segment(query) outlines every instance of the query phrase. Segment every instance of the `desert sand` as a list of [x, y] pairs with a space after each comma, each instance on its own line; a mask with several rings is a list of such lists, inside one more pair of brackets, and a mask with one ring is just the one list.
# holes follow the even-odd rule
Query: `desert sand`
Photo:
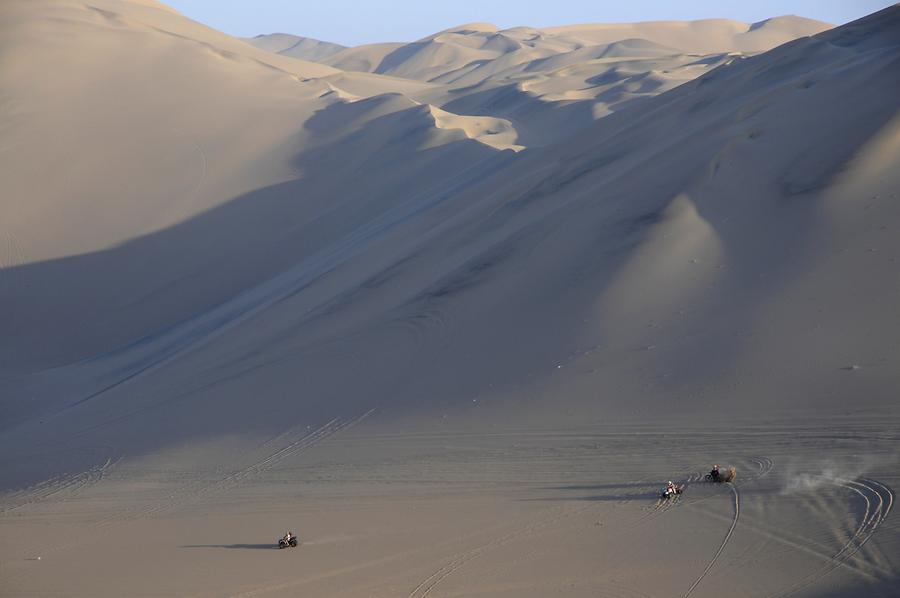
[[[900, 235], [900, 6], [839, 27], [797, 17], [776, 17], [754, 25], [723, 20], [501, 29], [487, 23], [464, 24], [417, 41], [346, 48], [289, 33], [236, 40], [150, 0], [19, 0], [0, 4], [0, 401], [0, 596], [166, 596], [511, 597], [896, 596], [900, 580], [900, 523], [893, 505], [900, 479]], [[702, 478], [713, 462], [737, 468], [734, 484], [711, 484]], [[278, 551], [276, 541], [288, 529], [300, 535], [300, 547]], [[658, 499], [667, 479], [686, 485], [681, 498]]]

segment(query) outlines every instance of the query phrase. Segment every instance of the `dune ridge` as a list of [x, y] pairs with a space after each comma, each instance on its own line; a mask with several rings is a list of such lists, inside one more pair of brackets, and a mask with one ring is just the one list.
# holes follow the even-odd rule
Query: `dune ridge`
[[655, 22], [617, 25], [587, 25], [542, 29], [519, 27], [502, 30], [491, 24], [477, 23], [457, 26], [410, 43], [382, 43], [343, 49], [322, 59], [322, 63], [347, 71], [386, 75], [436, 84], [431, 95], [416, 98], [462, 116], [492, 116], [509, 120], [519, 133], [519, 142], [526, 146], [545, 145], [565, 138], [592, 121], [624, 108], [634, 100], [642, 100], [677, 86], [738, 57], [755, 54], [791, 40], [827, 30], [831, 25], [788, 15], [753, 24], [722, 20], [683, 22]]
[[319, 62], [347, 48], [339, 44], [283, 33], [274, 34], [262, 34], [245, 40], [253, 46], [282, 55], [315, 62]]

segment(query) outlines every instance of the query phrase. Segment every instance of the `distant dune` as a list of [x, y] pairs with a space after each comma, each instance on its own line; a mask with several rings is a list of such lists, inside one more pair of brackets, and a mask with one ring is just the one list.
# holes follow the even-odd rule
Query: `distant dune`
[[612, 24], [580, 25], [546, 28], [545, 32], [552, 35], [566, 36], [590, 43], [606, 43], [628, 38], [643, 38], [690, 53], [709, 53], [734, 51], [751, 53], [765, 51], [794, 39], [817, 34], [830, 29], [832, 25], [819, 21], [795, 16], [782, 16], [751, 24], [723, 19], [712, 19], [684, 22], [663, 21], [628, 24]]
[[[149, 0], [33, 1], [0, 3], [0, 422], [0, 595], [47, 595], [575, 596], [892, 595], [900, 572], [900, 536], [891, 512], [900, 470], [897, 390], [900, 386], [900, 235], [900, 6], [839, 27], [789, 15], [751, 24], [723, 20], [501, 29], [481, 22], [454, 27], [417, 41], [348, 48], [282, 33], [238, 41]], [[703, 473], [716, 462], [738, 468], [735, 484], [704, 484]], [[679, 499], [658, 501], [660, 487], [670, 478], [688, 486]], [[287, 528], [300, 533], [300, 548], [269, 551]]]
[[[657, 22], [620, 25], [585, 25], [545, 29], [523, 27], [501, 30], [492, 24], [476, 23], [450, 28], [412, 43], [383, 43], [344, 49], [320, 59], [322, 63], [347, 71], [366, 72], [433, 83], [443, 86], [427, 100], [447, 110], [473, 116], [498, 115], [512, 122], [519, 133], [519, 143], [529, 146], [544, 145], [572, 134], [592, 120], [623, 108], [627, 103], [666, 91], [738, 56], [762, 52], [787, 41], [825, 31], [831, 25], [798, 17], [778, 17], [753, 25], [724, 20], [685, 22]], [[571, 105], [584, 100], [587, 104]]]
[[261, 49], [300, 59], [319, 62], [347, 48], [338, 44], [287, 34], [277, 33], [256, 36], [245, 41]]

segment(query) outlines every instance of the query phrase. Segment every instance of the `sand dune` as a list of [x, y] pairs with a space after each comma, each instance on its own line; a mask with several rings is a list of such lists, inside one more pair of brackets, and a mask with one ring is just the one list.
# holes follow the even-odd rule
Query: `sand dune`
[[403, 46], [403, 43], [382, 43], [367, 45], [346, 49], [328, 58], [326, 63], [345, 71], [375, 72], [379, 65], [387, 55]]
[[246, 40], [250, 44], [261, 49], [291, 57], [311, 61], [319, 62], [347, 48], [339, 44], [287, 34], [278, 33], [271, 34], [259, 35]]
[[797, 17], [779, 17], [751, 25], [724, 20], [642, 23], [626, 25], [589, 25], [547, 29], [523, 27], [501, 30], [492, 24], [476, 23], [451, 28], [409, 44], [379, 44], [347, 48], [321, 61], [344, 71], [365, 72], [438, 84], [429, 96], [415, 98], [452, 112], [464, 111], [463, 116], [493, 116], [509, 120], [519, 133], [519, 142], [527, 146], [545, 145], [564, 139], [599, 118], [621, 109], [634, 100], [642, 100], [682, 84], [740, 56], [762, 52], [787, 41], [827, 30], [830, 25]]
[[498, 149], [505, 149], [520, 150], [525, 148], [515, 144], [517, 134], [513, 126], [507, 120], [487, 117], [475, 117], [459, 116], [429, 105], [428, 110], [435, 122], [436, 127], [444, 129], [457, 129], [463, 132], [467, 138], [475, 139]]
[[735, 51], [751, 53], [765, 51], [794, 39], [817, 34], [829, 29], [830, 25], [817, 21], [795, 16], [782, 16], [751, 24], [723, 19], [712, 19], [684, 22], [667, 21], [606, 25], [602, 24], [555, 27], [543, 29], [549, 34], [571, 37], [581, 41], [593, 43], [607, 43], [623, 39], [634, 38], [647, 39], [660, 44], [680, 49], [685, 52], [707, 54], [721, 52]]
[[[900, 469], [898, 238], [900, 179], [900, 7], [836, 28], [793, 16], [751, 25], [725, 21], [500, 29], [479, 23], [454, 27], [414, 43], [343, 49], [315, 63], [277, 54], [299, 43], [307, 57], [327, 47], [283, 37], [256, 39], [274, 53], [215, 32], [151, 1], [33, 1], [0, 4], [0, 175], [5, 187], [0, 210], [0, 595], [598, 596], [892, 596], [900, 573], [900, 528], [893, 510]], [[736, 484], [705, 484], [702, 475], [715, 461], [739, 471]], [[688, 485], [681, 499], [660, 502], [657, 491], [669, 478]], [[272, 549], [285, 527], [300, 534], [299, 549]]]
[[[273, 186], [295, 187], [294, 201], [323, 207], [285, 219], [278, 193], [268, 195], [269, 209], [254, 209], [257, 227], [275, 226], [267, 237], [271, 241], [335, 207], [334, 194], [352, 204], [353, 198], [390, 195], [400, 183], [400, 173], [390, 173], [379, 190], [380, 175], [371, 176], [369, 188], [348, 189], [338, 171], [352, 171], [359, 165], [341, 155], [343, 149], [324, 147], [312, 132], [322, 113], [335, 102], [352, 101], [383, 91], [360, 75], [360, 83], [344, 93], [341, 74], [328, 84], [331, 68], [291, 60], [287, 71], [252, 58], [258, 51], [233, 40], [215, 47], [218, 38], [189, 22], [164, 32], [171, 14], [137, 7], [118, 18], [91, 9], [38, 4], [9, 6], [11, 25], [16, 11], [59, 11], [55, 25], [63, 34], [107, 40], [90, 42], [93, 53], [77, 55], [78, 60], [91, 62], [92, 70], [79, 69], [71, 52], [63, 45], [32, 48], [25, 37], [6, 55], [16, 71], [8, 76], [10, 145], [21, 149], [3, 163], [9, 185], [5, 226], [15, 248], [9, 259], [20, 266], [80, 255], [93, 264], [87, 273], [66, 265], [62, 276], [78, 287], [77, 300], [50, 293], [34, 301], [29, 297], [28, 284], [44, 285], [39, 269], [22, 270], [5, 303], [17, 317], [4, 323], [4, 333], [17, 340], [4, 346], [4, 365], [29, 359], [29, 346], [39, 353], [56, 353], [50, 364], [72, 361], [111, 349], [171, 325], [272, 276], [288, 262], [270, 263], [270, 249], [258, 243], [259, 229], [246, 228], [245, 216], [227, 217], [215, 239], [194, 250], [195, 238], [160, 243], [146, 236], [188, 220], [213, 222], [200, 216], [222, 204]], [[366, 151], [387, 146], [422, 126], [422, 145], [434, 148], [468, 137], [429, 120], [397, 118], [367, 137]], [[210, 261], [222, 263], [222, 251], [244, 257], [230, 263], [236, 270], [224, 280], [211, 270], [212, 279], [191, 290], [181, 289], [189, 298], [161, 310], [146, 305], [162, 287], [174, 288], [205, 278], [197, 275]], [[443, 156], [444, 165], [427, 159], [409, 166], [440, 170], [436, 180], [455, 175], [454, 161], [463, 169], [483, 156], [460, 147]], [[110, 249], [127, 243], [141, 263], [161, 265], [180, 253], [184, 257], [174, 271], [167, 268], [132, 270], [130, 261], [110, 260]], [[168, 71], [171, 83], [163, 87], [145, 75], [183, 52], [184, 57]], [[112, 95], [100, 85], [86, 85], [90, 78], [119, 80], [121, 87]], [[114, 50], [133, 34], [142, 43], [140, 53]], [[70, 341], [48, 344], [40, 337], [64, 329]], [[325, 177], [317, 176], [318, 160], [334, 165]], [[14, 75], [37, 69], [42, 65], [43, 78]], [[28, 35], [28, 29], [16, 26], [9, 39]], [[394, 143], [401, 152], [417, 152], [420, 147]], [[311, 249], [317, 242], [295, 239]], [[495, 146], [503, 135], [487, 136]], [[78, 107], [78, 119], [72, 119], [72, 107]], [[40, 176], [50, 168], [57, 176]], [[409, 99], [406, 108], [420, 104]]]
[[[429, 80], [471, 65], [488, 75], [516, 65], [558, 55], [602, 57], [606, 55], [639, 56], [653, 48], [664, 48], [668, 53], [711, 54], [726, 52], [758, 53], [797, 38], [816, 34], [829, 29], [831, 25], [801, 17], [785, 16], [751, 24], [719, 19], [687, 22], [655, 22], [607, 25], [581, 25], [540, 29], [521, 27], [503, 30], [489, 24], [471, 24], [449, 29], [412, 43], [393, 46], [379, 44], [344, 50], [341, 55], [330, 58], [325, 62], [337, 66], [352, 55], [371, 72], [424, 80]], [[363, 54], [371, 57], [361, 61]]]

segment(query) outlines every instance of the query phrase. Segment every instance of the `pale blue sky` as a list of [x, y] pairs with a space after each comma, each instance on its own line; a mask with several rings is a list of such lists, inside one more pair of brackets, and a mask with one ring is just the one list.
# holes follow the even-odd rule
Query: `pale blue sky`
[[412, 41], [437, 31], [468, 22], [490, 22], [502, 27], [528, 25], [537, 27], [592, 22], [629, 22], [651, 20], [676, 20], [723, 17], [748, 22], [754, 22], [790, 13], [841, 25], [894, 3], [881, 0], [526, 0], [162, 0], [191, 18], [233, 35], [247, 37], [262, 33], [285, 32], [350, 45], [387, 41]]

